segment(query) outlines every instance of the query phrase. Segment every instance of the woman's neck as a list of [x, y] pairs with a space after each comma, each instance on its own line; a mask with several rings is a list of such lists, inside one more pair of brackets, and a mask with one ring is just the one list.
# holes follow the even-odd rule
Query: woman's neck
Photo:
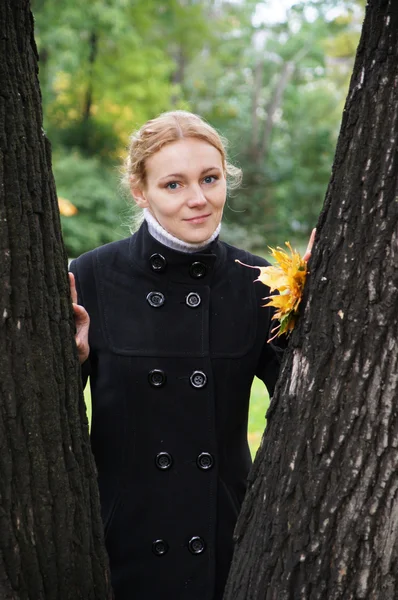
[[221, 227], [221, 222], [218, 226], [210, 238], [200, 243], [196, 244], [186, 242], [178, 238], [166, 231], [154, 217], [147, 207], [144, 210], [144, 217], [147, 223], [149, 232], [152, 237], [162, 244], [174, 250], [187, 253], [193, 253], [199, 251], [207, 246], [218, 237]]

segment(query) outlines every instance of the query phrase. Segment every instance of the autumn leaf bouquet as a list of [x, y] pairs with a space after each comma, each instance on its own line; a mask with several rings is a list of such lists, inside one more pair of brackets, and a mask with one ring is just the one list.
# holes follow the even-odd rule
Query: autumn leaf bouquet
[[289, 242], [285, 243], [290, 251], [290, 255], [280, 247], [275, 248], [269, 248], [276, 263], [275, 265], [263, 267], [240, 264], [252, 268], [259, 269], [260, 274], [255, 281], [259, 281], [270, 288], [271, 293], [276, 291], [279, 293], [263, 298], [269, 302], [263, 306], [271, 306], [276, 309], [272, 319], [279, 322], [277, 326], [271, 330], [271, 334], [275, 334], [267, 341], [271, 341], [282, 334], [290, 334], [294, 327], [298, 316], [298, 309], [302, 298], [307, 272], [307, 262], [297, 251], [293, 250]]

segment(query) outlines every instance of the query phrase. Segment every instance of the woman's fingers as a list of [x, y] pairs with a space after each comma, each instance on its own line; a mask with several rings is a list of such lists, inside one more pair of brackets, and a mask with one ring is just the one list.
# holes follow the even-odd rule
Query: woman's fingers
[[85, 324], [85, 323], [89, 324], [89, 316], [85, 308], [84, 307], [73, 302], [72, 304], [75, 318], [76, 327], [79, 325]]
[[306, 251], [303, 257], [303, 258], [307, 263], [310, 258], [314, 242], [316, 233], [316, 229], [314, 228], [311, 233], [311, 234]]
[[90, 320], [89, 316], [86, 310], [83, 306], [73, 303], [72, 305], [74, 313], [75, 323], [76, 329], [75, 340], [79, 358], [80, 364], [83, 364], [87, 359], [89, 355], [90, 350], [88, 341], [88, 337]]
[[88, 358], [90, 350], [88, 340], [88, 336], [90, 320], [89, 316], [85, 308], [78, 304], [78, 299], [75, 281], [73, 273], [69, 272], [68, 274], [69, 278], [70, 290], [76, 330], [75, 339], [80, 364], [83, 364]]
[[75, 283], [75, 279], [73, 273], [70, 272], [68, 273], [69, 277], [70, 290], [72, 301], [73, 303], [77, 304], [78, 301], [76, 287]]

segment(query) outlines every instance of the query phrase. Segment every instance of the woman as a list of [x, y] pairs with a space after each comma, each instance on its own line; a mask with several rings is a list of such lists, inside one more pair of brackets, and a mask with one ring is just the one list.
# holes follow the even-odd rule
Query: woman
[[263, 380], [271, 396], [279, 373], [280, 351], [267, 343], [272, 310], [262, 307], [269, 291], [260, 284], [253, 284], [253, 272], [236, 263], [236, 259], [250, 265], [267, 265], [266, 260], [219, 241], [218, 237], [229, 179], [240, 174], [227, 163], [224, 146], [216, 131], [194, 114], [178, 111], [164, 114], [146, 124], [132, 137], [126, 169], [131, 193], [144, 212], [144, 222], [132, 237], [106, 245], [82, 256], [71, 264], [71, 282], [77, 325], [77, 342], [84, 380], [90, 374], [93, 408], [91, 439], [97, 467], [106, 541], [116, 600], [154, 600], [161, 597], [172, 600], [221, 600], [231, 559], [233, 530], [245, 492], [246, 479], [251, 462], [247, 439], [248, 408], [251, 384], [255, 374]]

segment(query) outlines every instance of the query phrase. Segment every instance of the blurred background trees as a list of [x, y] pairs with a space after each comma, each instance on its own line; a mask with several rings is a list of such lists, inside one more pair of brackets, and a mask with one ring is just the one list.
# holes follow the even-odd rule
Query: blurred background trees
[[295, 3], [291, 0], [135, 0], [93, 0], [89, 2], [45, 0], [32, 0], [35, 19], [35, 33], [40, 55], [40, 76], [46, 131], [53, 145], [53, 167], [59, 195], [71, 201], [79, 209], [76, 215], [62, 218], [65, 242], [70, 256], [75, 256], [98, 245], [128, 235], [131, 210], [130, 201], [120, 188], [120, 168], [130, 133], [148, 119], [165, 110], [180, 108], [198, 112], [230, 140], [230, 159], [244, 170], [243, 186], [229, 197], [224, 217], [223, 238], [233, 243], [261, 253], [268, 244], [283, 244], [286, 238], [298, 245], [303, 244], [317, 220], [329, 178], [341, 115], [363, 17], [364, 0], [312, 0]]

